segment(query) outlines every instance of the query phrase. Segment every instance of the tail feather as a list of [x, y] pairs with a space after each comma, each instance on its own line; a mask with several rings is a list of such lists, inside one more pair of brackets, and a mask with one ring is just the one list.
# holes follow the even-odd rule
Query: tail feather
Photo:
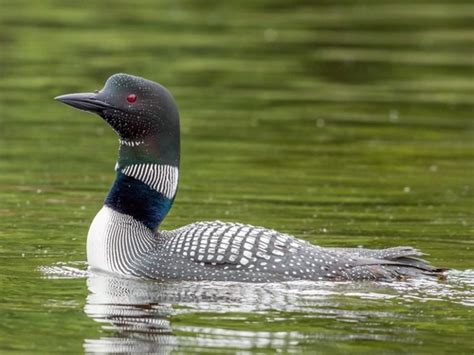
[[354, 248], [327, 248], [330, 250], [338, 253], [342, 252], [354, 256], [364, 258], [382, 259], [391, 260], [401, 257], [418, 257], [426, 255], [417, 249], [410, 247], [402, 246], [398, 246], [400, 247], [395, 247], [383, 249], [376, 249]]
[[359, 258], [358, 263], [353, 267], [346, 271], [350, 279], [383, 280], [389, 281], [398, 280], [402, 280], [410, 278], [431, 277], [436, 277], [440, 279], [446, 279], [445, 272], [449, 269], [438, 268], [434, 267], [427, 261], [421, 258], [425, 254], [414, 248], [410, 247], [394, 247], [390, 248], [377, 250], [358, 248], [347, 248], [333, 249], [347, 254], [351, 257], [355, 257]]

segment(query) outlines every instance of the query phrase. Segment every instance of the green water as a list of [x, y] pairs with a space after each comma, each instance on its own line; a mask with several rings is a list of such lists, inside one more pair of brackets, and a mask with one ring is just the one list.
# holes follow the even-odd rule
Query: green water
[[[250, 352], [337, 353], [474, 353], [474, 213], [473, 209], [474, 101], [474, 6], [468, 1], [249, 1], [107, 1], [83, 2], [0, 0], [0, 353], [162, 352], [205, 352], [230, 353], [240, 349]], [[178, 101], [182, 119], [182, 159], [179, 194], [163, 228], [173, 228], [198, 220], [228, 220], [262, 225], [295, 235], [319, 245], [380, 247], [411, 245], [423, 250], [432, 264], [453, 269], [447, 282], [412, 281], [405, 283], [298, 283], [259, 285], [220, 284], [161, 284], [117, 279], [107, 275], [84, 276], [85, 238], [91, 220], [100, 207], [113, 177], [118, 142], [113, 132], [98, 118], [63, 106], [51, 99], [59, 94], [97, 89], [115, 72], [126, 72], [159, 81], [170, 89]], [[48, 273], [37, 271], [46, 265]]]

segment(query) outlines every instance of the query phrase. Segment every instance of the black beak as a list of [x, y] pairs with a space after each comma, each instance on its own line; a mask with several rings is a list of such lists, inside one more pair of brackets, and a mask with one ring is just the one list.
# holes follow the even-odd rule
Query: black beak
[[113, 107], [102, 100], [98, 96], [100, 95], [97, 93], [77, 93], [75, 94], [68, 94], [55, 97], [55, 100], [57, 100], [73, 107], [89, 112], [100, 114], [106, 109], [113, 108]]

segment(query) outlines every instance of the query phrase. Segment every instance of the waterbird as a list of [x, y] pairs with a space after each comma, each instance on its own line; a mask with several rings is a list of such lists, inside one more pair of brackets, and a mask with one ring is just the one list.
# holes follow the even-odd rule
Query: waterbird
[[115, 167], [116, 177], [101, 209], [91, 223], [87, 238], [87, 261], [91, 270], [100, 270], [124, 276], [169, 281], [203, 281], [276, 282], [297, 280], [352, 281], [366, 280], [383, 281], [401, 280], [413, 277], [441, 277], [446, 270], [433, 267], [420, 257], [425, 254], [411, 247], [394, 247], [383, 249], [345, 248], [325, 248], [274, 230], [246, 224], [217, 221], [196, 222], [174, 230], [163, 230], [159, 227], [173, 204], [178, 186], [180, 151], [180, 129], [178, 108], [173, 96], [165, 87], [155, 82], [136, 76], [120, 73], [110, 76], [101, 90], [57, 96], [56, 100], [81, 110], [100, 115], [112, 128], [119, 137], [119, 154]]

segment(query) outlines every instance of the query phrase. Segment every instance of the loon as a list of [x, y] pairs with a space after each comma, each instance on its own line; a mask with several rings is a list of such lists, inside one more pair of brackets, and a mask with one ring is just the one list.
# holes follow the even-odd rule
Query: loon
[[168, 281], [209, 281], [276, 282], [297, 280], [330, 281], [381, 280], [391, 281], [427, 275], [440, 277], [445, 270], [435, 268], [419, 257], [425, 255], [412, 247], [395, 247], [378, 250], [355, 248], [324, 248], [271, 229], [244, 224], [217, 221], [193, 223], [171, 231], [161, 230], [160, 225], [173, 204], [178, 186], [180, 151], [180, 129], [178, 108], [173, 97], [167, 89], [158, 83], [139, 77], [121, 73], [112, 75], [106, 82], [103, 88], [94, 92], [61, 95], [54, 99], [78, 109], [97, 114], [109, 124], [119, 137], [119, 156], [115, 167], [116, 177], [102, 208], [95, 217], [90, 227], [87, 238], [87, 260], [90, 268], [125, 276]]

